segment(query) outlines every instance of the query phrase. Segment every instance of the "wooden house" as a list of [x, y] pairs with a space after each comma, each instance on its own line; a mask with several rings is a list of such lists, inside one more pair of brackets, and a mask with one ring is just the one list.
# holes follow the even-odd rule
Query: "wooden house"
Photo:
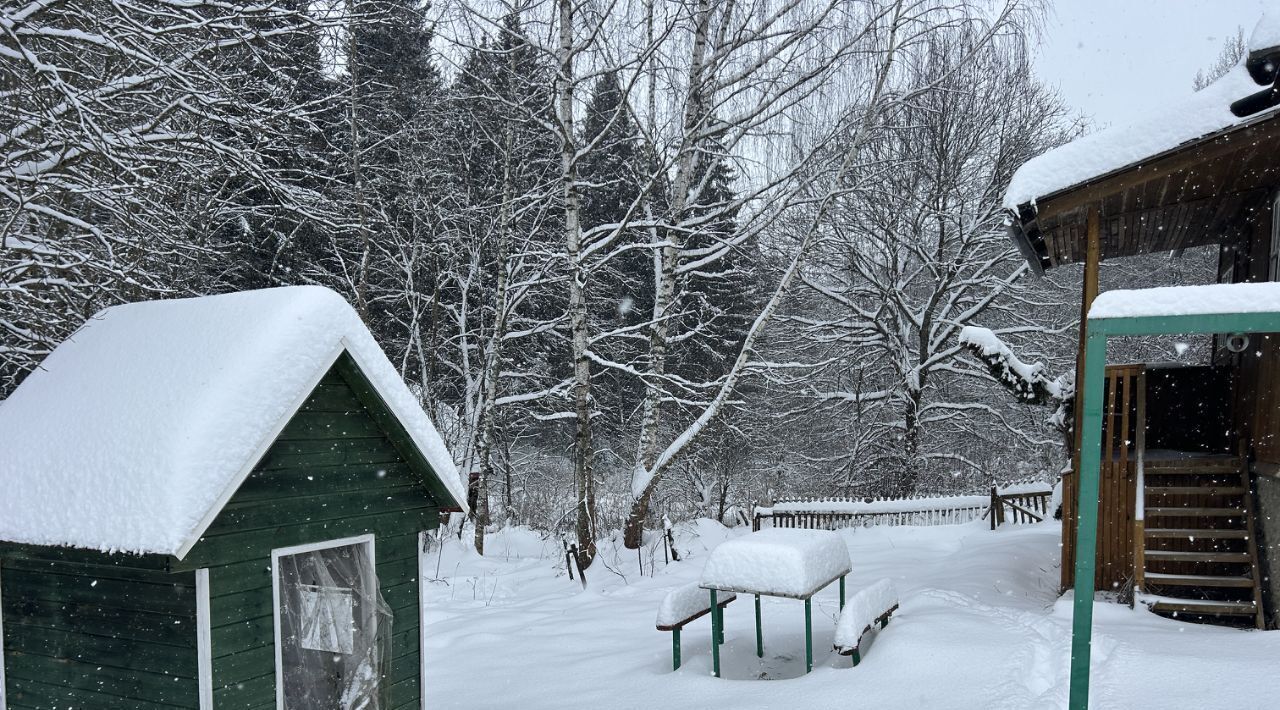
[[[1280, 335], [1249, 336], [1224, 332], [1214, 336], [1211, 363], [1182, 367], [1143, 363], [1107, 364], [1095, 587], [1135, 594], [1159, 613], [1239, 625], [1275, 627], [1280, 600], [1280, 579], [1271, 573], [1280, 561]], [[1280, 115], [1274, 109], [1277, 49], [1255, 32], [1249, 61], [1179, 105], [1168, 107], [1133, 125], [1110, 128], [1057, 148], [1026, 163], [1016, 174], [1006, 196], [1012, 239], [1035, 271], [1042, 272], [1068, 264], [1083, 263], [1082, 321], [1098, 291], [1100, 262], [1206, 246], [1218, 248], [1218, 283], [1280, 280]], [[1072, 586], [1076, 513], [1076, 475], [1064, 477], [1062, 587]], [[1083, 347], [1076, 372], [1083, 371]]]
[[313, 286], [116, 306], [102, 311], [55, 350], [0, 407], [0, 709], [52, 708], [364, 708], [384, 710], [426, 707], [419, 581], [424, 532], [437, 527], [441, 511], [462, 508], [464, 499], [454, 466], [431, 422], [353, 310], [336, 293]]

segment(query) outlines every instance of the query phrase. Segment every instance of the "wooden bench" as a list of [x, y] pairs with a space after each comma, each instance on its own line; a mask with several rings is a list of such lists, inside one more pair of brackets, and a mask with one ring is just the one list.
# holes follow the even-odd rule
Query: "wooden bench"
[[842, 610], [835, 633], [834, 649], [839, 655], [852, 657], [852, 665], [857, 666], [861, 659], [860, 645], [862, 638], [876, 626], [884, 629], [892, 615], [899, 607], [897, 595], [890, 580], [883, 579], [855, 594]]
[[[659, 608], [656, 623], [657, 630], [673, 632], [673, 670], [677, 670], [681, 663], [681, 629], [686, 625], [710, 612], [710, 596], [707, 590], [702, 588], [695, 582], [674, 589], [665, 596]], [[721, 592], [716, 605], [720, 611], [736, 598], [736, 594], [729, 592]], [[716, 641], [723, 644], [723, 636]]]

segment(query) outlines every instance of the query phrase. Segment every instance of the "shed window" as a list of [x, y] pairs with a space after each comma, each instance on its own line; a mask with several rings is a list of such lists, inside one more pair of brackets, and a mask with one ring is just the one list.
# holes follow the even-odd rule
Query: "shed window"
[[375, 570], [372, 539], [358, 542], [340, 541], [312, 549], [278, 550], [274, 553], [277, 618], [277, 671], [278, 707], [287, 710], [330, 708], [337, 710], [376, 710], [387, 708], [386, 678], [389, 669], [392, 613], [381, 596]]

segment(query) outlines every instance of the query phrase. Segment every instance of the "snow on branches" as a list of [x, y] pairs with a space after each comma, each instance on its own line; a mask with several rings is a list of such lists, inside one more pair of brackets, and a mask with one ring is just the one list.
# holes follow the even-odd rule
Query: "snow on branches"
[[959, 343], [985, 364], [993, 378], [1010, 390], [1020, 402], [1031, 404], [1044, 404], [1063, 401], [1071, 397], [1074, 388], [1069, 384], [1064, 384], [1064, 377], [1050, 378], [1044, 373], [1045, 366], [1039, 362], [1028, 364], [1020, 360], [1012, 351], [991, 329], [975, 326], [965, 326], [958, 335]]

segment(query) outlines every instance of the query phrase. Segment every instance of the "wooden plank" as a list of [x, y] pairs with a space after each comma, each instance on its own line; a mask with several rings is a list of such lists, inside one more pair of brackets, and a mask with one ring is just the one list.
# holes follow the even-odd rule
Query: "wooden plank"
[[[170, 675], [141, 672], [141, 670], [124, 670], [74, 659], [50, 659], [45, 656], [31, 655], [18, 651], [10, 651], [5, 657], [5, 674], [9, 677], [27, 678], [61, 687], [86, 688], [101, 688], [121, 697], [133, 697], [176, 705], [191, 702], [187, 707], [195, 707], [198, 689], [195, 678], [176, 678]], [[39, 707], [49, 707], [55, 703], [45, 699]]]
[[[1098, 293], [1099, 281], [1100, 245], [1098, 204], [1086, 206], [1087, 212], [1086, 255], [1083, 275], [1076, 364], [1076, 373], [1084, 372], [1085, 343], [1087, 338], [1087, 313]], [[1075, 438], [1071, 480], [1064, 480], [1063, 546], [1062, 550], [1063, 562], [1061, 569], [1061, 588], [1065, 590], [1073, 586], [1075, 530], [1075, 522], [1078, 507], [1079, 461], [1083, 415], [1082, 408], [1076, 407], [1074, 413], [1074, 426]]]
[[298, 469], [331, 466], [402, 463], [401, 457], [385, 439], [346, 439], [337, 441], [318, 440], [276, 441], [257, 467], [258, 471], [281, 469]]
[[1234, 602], [1199, 600], [1163, 600], [1151, 604], [1151, 609], [1156, 612], [1169, 613], [1185, 613], [1215, 615], [1229, 615], [1254, 616], [1258, 608], [1251, 602]]
[[80, 579], [64, 575], [42, 575], [14, 570], [9, 572], [7, 567], [3, 579], [5, 596], [13, 595], [20, 598], [48, 601], [60, 603], [89, 605], [104, 604], [119, 610], [190, 616], [194, 619], [195, 589], [175, 584], [168, 587], [153, 585], [150, 589], [133, 582], [102, 580], [95, 584], [92, 578]]
[[99, 666], [147, 672], [182, 678], [196, 678], [196, 660], [193, 642], [189, 653], [175, 652], [172, 647], [109, 636], [101, 636], [40, 627], [23, 624], [14, 619], [5, 619], [6, 649], [57, 660], [74, 659], [88, 660]]
[[[46, 678], [28, 678], [19, 675], [7, 682], [11, 696], [7, 698], [12, 708], [25, 707], [24, 702], [31, 702], [31, 707], [90, 707], [94, 710], [172, 710], [176, 707], [192, 707], [183, 703], [184, 698], [172, 689], [155, 696], [126, 697], [99, 691], [90, 691], [68, 684], [49, 683]], [[173, 698], [174, 702], [164, 702], [165, 697]]]
[[1169, 561], [1174, 562], [1236, 562], [1247, 563], [1251, 561], [1250, 555], [1246, 552], [1199, 552], [1156, 550], [1149, 550], [1146, 554], [1148, 561], [1157, 562]]
[[378, 537], [404, 535], [409, 530], [432, 530], [439, 524], [439, 511], [433, 507], [372, 515], [358, 515], [332, 520], [301, 524], [284, 524], [272, 529], [254, 530], [239, 534], [227, 534], [201, 540], [187, 557], [179, 563], [179, 567], [194, 569], [241, 561], [260, 559], [273, 549], [324, 540], [337, 539], [371, 533]]
[[298, 411], [281, 432], [277, 441], [321, 440], [326, 441], [352, 439], [383, 439], [385, 435], [379, 424], [362, 410], [354, 412]]
[[1217, 587], [1250, 588], [1254, 586], [1254, 580], [1248, 576], [1194, 575], [1155, 573], [1148, 573], [1149, 583], [1170, 586]]
[[[343, 463], [338, 465], [320, 466], [313, 465], [284, 469], [272, 469], [255, 472], [243, 484], [227, 507], [232, 510], [249, 502], [266, 500], [275, 501], [285, 498], [311, 496], [322, 490], [328, 494], [363, 491], [384, 485], [403, 486], [417, 485], [421, 488], [421, 482], [407, 465], [402, 463]], [[387, 445], [388, 457], [395, 457], [394, 451]]]
[[394, 514], [423, 508], [425, 492], [418, 483], [404, 486], [387, 486], [348, 492], [339, 497], [327, 492], [317, 495], [262, 500], [228, 505], [202, 539], [211, 540], [223, 535], [243, 535], [248, 532], [280, 528], [281, 520], [302, 520], [314, 523], [337, 521], [356, 515], [371, 515]]
[[0, 541], [0, 558], [8, 560], [36, 560], [155, 571], [167, 571], [172, 560], [169, 555], [140, 555], [120, 553], [111, 554], [67, 547], [56, 547], [24, 544]]
[[190, 616], [127, 611], [98, 604], [79, 604], [20, 597], [10, 595], [3, 598], [3, 612], [11, 624], [13, 619], [25, 620], [30, 625], [82, 633], [107, 632], [114, 638], [185, 649], [189, 647], [194, 621]]

